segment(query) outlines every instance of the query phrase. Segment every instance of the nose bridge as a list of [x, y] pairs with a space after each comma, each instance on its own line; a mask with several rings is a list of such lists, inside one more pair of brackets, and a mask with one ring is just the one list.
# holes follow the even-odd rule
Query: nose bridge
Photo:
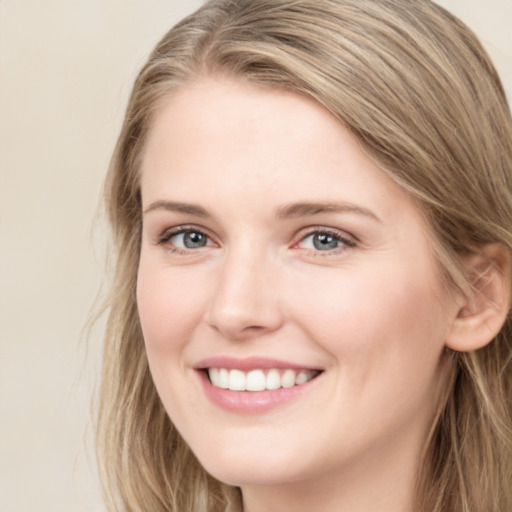
[[282, 317], [273, 280], [276, 274], [275, 265], [265, 248], [246, 242], [231, 248], [227, 251], [218, 275], [218, 279], [208, 312], [208, 323], [225, 336], [232, 339], [245, 339], [271, 332], [279, 327], [282, 321]]

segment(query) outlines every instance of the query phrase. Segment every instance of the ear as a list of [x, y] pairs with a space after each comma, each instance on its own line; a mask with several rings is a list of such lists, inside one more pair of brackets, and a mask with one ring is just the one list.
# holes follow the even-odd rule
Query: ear
[[463, 263], [471, 287], [467, 295], [462, 298], [458, 312], [446, 341], [446, 346], [454, 351], [465, 352], [479, 349], [489, 344], [500, 331], [508, 315], [511, 297], [511, 260], [509, 252], [503, 247], [497, 244], [485, 245], [479, 253], [469, 256]]

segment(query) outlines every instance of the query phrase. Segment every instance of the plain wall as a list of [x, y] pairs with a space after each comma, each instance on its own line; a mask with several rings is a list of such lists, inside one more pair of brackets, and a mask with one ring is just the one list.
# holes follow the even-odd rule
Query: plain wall
[[[86, 351], [83, 328], [101, 281], [103, 266], [102, 223], [97, 223], [96, 238], [90, 235], [107, 165], [118, 132], [133, 77], [154, 44], [175, 21], [200, 5], [201, 1], [165, 0], [0, 0], [0, 232], [1, 236], [0, 299], [0, 512], [66, 512], [103, 510], [91, 440], [90, 401], [97, 382], [101, 344], [101, 326], [93, 331]], [[493, 57], [512, 99], [512, 0], [444, 0], [440, 2], [462, 18], [477, 32]]]

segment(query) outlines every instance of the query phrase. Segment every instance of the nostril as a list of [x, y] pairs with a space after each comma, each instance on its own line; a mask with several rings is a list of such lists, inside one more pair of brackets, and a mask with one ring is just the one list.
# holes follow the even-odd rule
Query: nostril
[[[282, 323], [280, 318], [275, 318], [262, 314], [259, 318], [255, 319], [256, 314], [250, 316], [254, 317], [249, 319], [248, 315], [220, 313], [209, 315], [207, 323], [211, 328], [220, 333], [227, 338], [233, 340], [244, 340], [260, 336], [273, 332], [279, 328]], [[255, 320], [261, 320], [256, 323]]]

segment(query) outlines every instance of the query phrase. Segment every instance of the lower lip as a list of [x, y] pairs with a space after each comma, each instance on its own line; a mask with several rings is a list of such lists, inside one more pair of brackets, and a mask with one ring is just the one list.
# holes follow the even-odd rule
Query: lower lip
[[311, 387], [318, 378], [318, 376], [306, 383], [288, 388], [281, 388], [274, 390], [254, 391], [235, 391], [219, 388], [212, 385], [204, 371], [198, 371], [200, 378], [204, 390], [208, 398], [216, 405], [228, 411], [246, 414], [254, 414], [266, 412], [289, 402], [300, 396]]

